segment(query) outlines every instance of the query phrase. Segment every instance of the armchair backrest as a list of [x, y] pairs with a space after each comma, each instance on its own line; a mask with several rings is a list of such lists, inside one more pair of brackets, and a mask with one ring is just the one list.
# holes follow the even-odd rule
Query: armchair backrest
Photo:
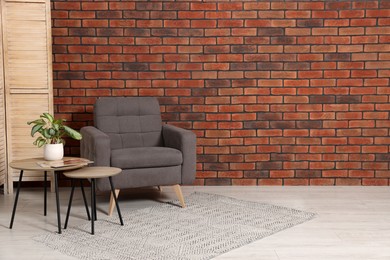
[[97, 128], [107, 134], [111, 140], [111, 149], [117, 149], [137, 147], [141, 147], [162, 146], [162, 123], [160, 110], [158, 100], [152, 97], [102, 97], [97, 100], [94, 107], [94, 123]]

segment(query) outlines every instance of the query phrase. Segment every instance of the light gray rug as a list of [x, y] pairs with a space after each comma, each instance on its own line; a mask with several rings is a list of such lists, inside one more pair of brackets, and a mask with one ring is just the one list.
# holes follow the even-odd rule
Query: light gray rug
[[192, 259], [196, 260], [209, 259], [252, 242], [311, 219], [315, 214], [294, 209], [267, 204], [244, 201], [217, 195], [202, 193], [194, 193], [186, 197], [187, 208], [183, 209], [169, 203], [162, 203], [153, 207], [132, 211], [122, 209], [125, 226], [119, 226], [117, 218], [100, 217], [95, 226], [95, 236], [90, 235], [90, 222], [77, 227], [68, 227], [61, 235], [54, 233], [48, 233], [34, 238], [35, 240], [45, 244], [49, 247], [71, 256], [81, 259], [106, 259], [115, 260], [142, 259], [153, 260], [162, 259], [177, 260]]

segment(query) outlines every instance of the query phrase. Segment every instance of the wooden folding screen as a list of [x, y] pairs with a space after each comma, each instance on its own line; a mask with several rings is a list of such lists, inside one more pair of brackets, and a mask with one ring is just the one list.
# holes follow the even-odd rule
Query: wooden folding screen
[[[5, 95], [5, 114], [8, 162], [19, 159], [42, 156], [42, 151], [31, 144], [34, 140], [30, 135], [31, 127], [25, 123], [37, 118], [44, 112], [53, 112], [52, 63], [50, 5], [50, 0], [0, 0], [2, 13], [3, 57], [4, 91], [0, 95]], [[8, 168], [8, 192], [12, 192], [13, 181], [18, 181], [19, 172]], [[41, 172], [26, 172], [23, 178], [24, 181], [34, 181], [43, 179]]]

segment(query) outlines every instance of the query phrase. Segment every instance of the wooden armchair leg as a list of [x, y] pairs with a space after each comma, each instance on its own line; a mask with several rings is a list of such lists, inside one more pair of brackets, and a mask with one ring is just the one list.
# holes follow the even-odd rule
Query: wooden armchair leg
[[[108, 215], [111, 216], [112, 216], [113, 211], [115, 206], [115, 202], [112, 192], [110, 194], [110, 202], [108, 211]], [[120, 191], [120, 190], [121, 189], [115, 189], [115, 195], [117, 199]]]
[[162, 192], [163, 191], [162, 188], [163, 190], [162, 186], [157, 186], [158, 191]]
[[181, 186], [177, 184], [178, 185], [174, 185], [173, 187], [176, 194], [179, 200], [182, 207], [183, 208], [185, 208], [186, 207], [183, 195], [181, 190]]

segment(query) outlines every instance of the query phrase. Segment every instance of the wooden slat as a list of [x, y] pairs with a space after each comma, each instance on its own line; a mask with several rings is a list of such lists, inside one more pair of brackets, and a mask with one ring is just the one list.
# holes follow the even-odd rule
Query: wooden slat
[[12, 89], [10, 90], [10, 94], [18, 94], [29, 93], [33, 93], [38, 94], [36, 93], [46, 94], [50, 94], [50, 92], [47, 88], [43, 89], [33, 89], [25, 88], [23, 89]]
[[5, 0], [5, 2], [16, 2], [31, 3], [44, 3], [48, 1], [46, 0]]

